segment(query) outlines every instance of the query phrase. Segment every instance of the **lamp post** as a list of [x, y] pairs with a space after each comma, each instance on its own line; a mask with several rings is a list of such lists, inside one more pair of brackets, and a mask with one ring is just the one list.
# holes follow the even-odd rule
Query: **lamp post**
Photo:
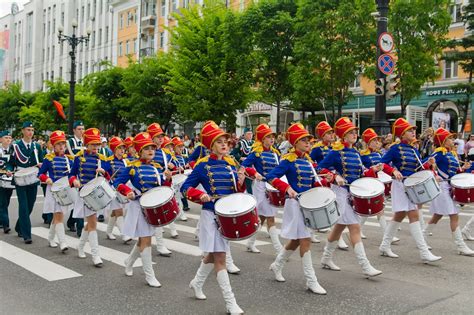
[[65, 41], [70, 45], [71, 49], [69, 53], [71, 57], [71, 63], [70, 88], [70, 96], [68, 126], [68, 133], [73, 135], [74, 112], [75, 108], [75, 87], [76, 81], [75, 77], [76, 67], [76, 48], [79, 44], [83, 42], [87, 45], [90, 38], [91, 32], [90, 28], [87, 29], [87, 36], [76, 36], [76, 30], [78, 26], [78, 23], [76, 19], [73, 19], [71, 24], [73, 29], [72, 35], [63, 35], [64, 27], [61, 25], [58, 26], [58, 41], [60, 44]]
[[[371, 123], [371, 125], [379, 135], [387, 135], [390, 131], [390, 126], [386, 118], [386, 99], [384, 94], [380, 95], [375, 95], [375, 111], [374, 118]], [[387, 17], [389, 8], [389, 4], [390, 0], [375, 0], [377, 7], [378, 14], [373, 15], [377, 21], [377, 41], [381, 34], [387, 31], [388, 18]], [[382, 52], [377, 42], [376, 67], [376, 79], [385, 79], [386, 76], [379, 70], [378, 65], [378, 59], [382, 53]]]

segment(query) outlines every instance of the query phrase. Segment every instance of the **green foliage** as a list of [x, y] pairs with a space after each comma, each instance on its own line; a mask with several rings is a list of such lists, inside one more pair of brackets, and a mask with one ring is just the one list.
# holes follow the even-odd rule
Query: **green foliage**
[[397, 60], [396, 71], [400, 77], [400, 102], [402, 115], [404, 115], [406, 106], [410, 103], [410, 101], [420, 95], [420, 89], [426, 82], [435, 80], [440, 74], [439, 66], [435, 63], [435, 58], [441, 56], [442, 50], [446, 45], [446, 36], [451, 22], [451, 18], [448, 10], [451, 0], [422, 0], [418, 1], [404, 0], [396, 0], [390, 2], [389, 20], [389, 31], [393, 33]]
[[5, 129], [18, 128], [21, 123], [19, 114], [22, 107], [25, 106], [30, 106], [34, 100], [34, 95], [28, 92], [21, 92], [21, 84], [8, 83], [4, 89], [0, 89], [0, 129]]

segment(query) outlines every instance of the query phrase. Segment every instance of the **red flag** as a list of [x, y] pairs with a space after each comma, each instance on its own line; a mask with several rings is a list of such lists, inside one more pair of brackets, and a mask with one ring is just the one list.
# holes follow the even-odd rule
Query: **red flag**
[[57, 101], [53, 100], [52, 102], [56, 109], [60, 117], [61, 117], [65, 120], [66, 120], [66, 116], [64, 112], [62, 104]]

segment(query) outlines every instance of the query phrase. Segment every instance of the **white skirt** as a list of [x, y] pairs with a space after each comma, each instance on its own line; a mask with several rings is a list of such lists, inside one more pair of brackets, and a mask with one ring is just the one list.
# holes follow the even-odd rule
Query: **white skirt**
[[287, 198], [285, 202], [281, 230], [281, 237], [291, 240], [310, 238], [311, 236], [310, 230], [306, 227], [304, 223], [304, 219], [302, 213], [300, 209], [299, 202], [295, 199]]
[[266, 191], [265, 182], [255, 180], [252, 186], [252, 190], [253, 194], [257, 201], [257, 211], [259, 216], [268, 217], [275, 217], [279, 209], [275, 207], [270, 204], [268, 200], [266, 195]]
[[66, 214], [69, 210], [73, 209], [74, 205], [75, 204], [72, 204], [68, 206], [61, 206], [54, 198], [51, 191], [51, 185], [47, 185], [46, 190], [46, 192], [43, 205], [43, 213], [47, 214], [48, 213], [59, 213], [61, 212]]
[[360, 224], [360, 217], [357, 215], [349, 201], [350, 195], [349, 191], [343, 187], [336, 185], [332, 185], [331, 188], [336, 195], [336, 202], [340, 215], [339, 220], [338, 218], [337, 224], [347, 225], [356, 224]]
[[418, 209], [417, 205], [412, 202], [409, 198], [405, 191], [405, 187], [402, 181], [394, 180], [392, 182], [391, 190], [392, 212], [407, 212], [412, 210], [416, 210]]
[[89, 208], [84, 202], [83, 198], [79, 197], [76, 201], [74, 205], [73, 216], [73, 218], [84, 218], [95, 215], [97, 216], [97, 212]]
[[126, 204], [121, 203], [116, 199], [118, 198], [113, 198], [113, 199], [110, 204], [107, 208], [107, 209], [108, 214], [109, 216], [112, 210], [124, 209]]
[[451, 186], [447, 181], [439, 182], [441, 192], [436, 198], [432, 200], [429, 210], [431, 214], [447, 215], [458, 214], [460, 210], [459, 206], [454, 202], [451, 196]]
[[223, 238], [221, 234], [218, 230], [218, 226], [215, 219], [215, 215], [213, 212], [202, 209], [199, 222], [200, 227], [199, 232], [199, 248], [204, 252], [210, 253], [221, 252], [227, 252], [229, 249], [229, 241]]
[[123, 227], [122, 234], [131, 237], [147, 237], [155, 235], [155, 227], [149, 224], [146, 220], [142, 212], [140, 204], [138, 200], [131, 200], [127, 205], [127, 214], [125, 217]]

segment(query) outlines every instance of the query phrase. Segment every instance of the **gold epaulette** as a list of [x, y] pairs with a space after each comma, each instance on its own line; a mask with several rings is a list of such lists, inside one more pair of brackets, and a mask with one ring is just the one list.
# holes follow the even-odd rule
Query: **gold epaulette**
[[47, 153], [49, 154], [45, 155], [44, 159], [46, 159], [50, 161], [54, 161], [53, 160], [55, 156], [55, 153]]
[[432, 152], [434, 153], [438, 152], [442, 152], [443, 155], [447, 154], [448, 152], [447, 148], [443, 147], [439, 147], [437, 148]]
[[81, 150], [74, 155], [79, 157], [84, 155], [84, 149]]
[[290, 162], [294, 162], [298, 157], [296, 153], [292, 152], [286, 154], [281, 157], [281, 160], [288, 160]]
[[106, 161], [113, 161], [114, 159], [114, 155], [113, 155], [109, 157], [105, 157]]
[[324, 145], [322, 141], [319, 141], [315, 143], [312, 147], [312, 149], [319, 147], [325, 146]]
[[225, 156], [224, 159], [229, 165], [233, 166], [237, 166], [237, 161], [231, 156]]
[[344, 145], [339, 141], [338, 141], [334, 143], [333, 142], [332, 149], [332, 150], [336, 151], [340, 151], [344, 149]]
[[108, 159], [105, 155], [98, 153], [98, 156], [100, 160], [104, 161], [108, 161]]
[[198, 165], [203, 162], [208, 162], [209, 158], [209, 156], [205, 156], [205, 157], [198, 159], [195, 164], [194, 168]]
[[162, 169], [163, 168], [159, 163], [152, 161], [150, 164], [154, 166], [154, 167], [158, 169]]
[[361, 156], [369, 155], [371, 153], [370, 150], [371, 149], [364, 149], [366, 150], [362, 150], [359, 152]]

